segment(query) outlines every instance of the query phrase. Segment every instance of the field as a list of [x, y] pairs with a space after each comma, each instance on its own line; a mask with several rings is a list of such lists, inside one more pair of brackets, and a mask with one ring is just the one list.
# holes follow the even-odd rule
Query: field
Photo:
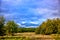
[[1, 37], [0, 35], [0, 40], [60, 40], [60, 36], [59, 38], [55, 35], [46, 35], [36, 34], [33, 32], [26, 32], [24, 33], [17, 33], [13, 34], [16, 36], [3, 36]]

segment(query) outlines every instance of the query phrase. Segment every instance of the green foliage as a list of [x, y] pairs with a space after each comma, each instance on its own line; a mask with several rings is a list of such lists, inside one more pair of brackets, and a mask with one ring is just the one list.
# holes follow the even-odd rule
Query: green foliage
[[5, 35], [5, 31], [4, 24], [5, 20], [3, 16], [0, 16], [0, 36], [1, 36]]
[[16, 33], [18, 29], [18, 25], [13, 21], [8, 21], [6, 25], [7, 32], [8, 34], [15, 33]]
[[36, 28], [36, 32], [35, 30], [36, 34], [40, 34], [40, 29], [38, 28]]
[[16, 37], [10, 36], [12, 37], [2, 37], [0, 40], [30, 40], [30, 37]]
[[2, 16], [0, 16], [0, 36], [7, 34], [10, 35], [12, 34], [13, 36], [13, 34], [19, 32], [17, 33], [24, 32], [35, 32], [35, 28], [24, 28], [18, 27], [18, 23], [17, 25], [14, 21], [9, 21], [5, 23], [5, 18]]
[[24, 32], [35, 32], [35, 29], [37, 28], [24, 28], [20, 27], [19, 29], [18, 27], [18, 31], [19, 33]]
[[36, 31], [36, 34], [48, 34], [46, 35], [51, 34], [56, 34], [56, 33], [60, 34], [60, 19], [58, 18], [54, 19], [49, 19], [41, 24]]

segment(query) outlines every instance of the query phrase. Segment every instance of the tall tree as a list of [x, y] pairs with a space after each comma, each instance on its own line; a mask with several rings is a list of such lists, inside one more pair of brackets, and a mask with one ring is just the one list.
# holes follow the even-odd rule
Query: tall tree
[[5, 20], [3, 16], [0, 16], [0, 36], [3, 36], [5, 34], [4, 25]]

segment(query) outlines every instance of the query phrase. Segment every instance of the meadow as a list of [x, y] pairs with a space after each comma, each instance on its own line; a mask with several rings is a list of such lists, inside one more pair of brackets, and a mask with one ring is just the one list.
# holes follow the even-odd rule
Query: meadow
[[27, 32], [23, 33], [15, 33], [14, 36], [6, 36], [8, 35], [4, 36], [0, 36], [0, 40], [60, 40], [60, 36], [56, 34], [48, 35], [36, 34], [33, 32]]
[[5, 21], [4, 17], [0, 17], [0, 40], [60, 40], [60, 18], [52, 19], [48, 19], [39, 26], [36, 28], [29, 28], [19, 27], [19, 25], [13, 21], [8, 21], [6, 24]]

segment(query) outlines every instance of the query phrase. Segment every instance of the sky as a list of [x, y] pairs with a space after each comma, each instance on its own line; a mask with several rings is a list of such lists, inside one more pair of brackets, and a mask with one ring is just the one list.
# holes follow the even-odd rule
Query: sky
[[0, 16], [3, 15], [6, 19], [6, 21], [13, 20], [19, 25], [22, 27], [38, 27], [40, 24], [48, 19], [58, 18], [56, 17], [60, 18], [60, 10], [59, 12], [60, 8], [60, 0], [0, 0]]

